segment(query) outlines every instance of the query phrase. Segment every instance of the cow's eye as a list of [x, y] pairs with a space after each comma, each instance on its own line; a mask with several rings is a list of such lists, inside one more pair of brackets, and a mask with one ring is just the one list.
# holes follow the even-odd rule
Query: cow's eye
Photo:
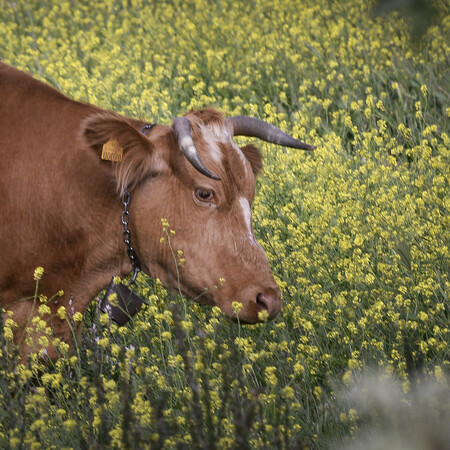
[[202, 202], [210, 203], [214, 202], [215, 196], [213, 191], [204, 189], [198, 189], [195, 191], [195, 195], [198, 200]]

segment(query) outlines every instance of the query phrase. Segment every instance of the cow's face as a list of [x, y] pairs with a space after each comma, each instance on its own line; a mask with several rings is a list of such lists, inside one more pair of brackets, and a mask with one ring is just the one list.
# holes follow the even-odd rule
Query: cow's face
[[[259, 320], [258, 313], [266, 311], [271, 319], [277, 315], [281, 307], [280, 291], [271, 273], [266, 255], [254, 237], [251, 216], [251, 206], [255, 192], [255, 174], [261, 169], [261, 156], [258, 150], [251, 146], [240, 149], [232, 140], [231, 132], [221, 120], [220, 115], [213, 115], [209, 111], [189, 116], [193, 138], [201, 160], [220, 180], [210, 179], [195, 169], [180, 152], [172, 129], [155, 129], [148, 138], [161, 146], [168, 157], [168, 170], [161, 170], [158, 175], [145, 180], [134, 192], [132, 216], [135, 223], [137, 251], [146, 271], [162, 280], [165, 284], [182, 292], [200, 302], [219, 306], [226, 315], [237, 318], [231, 303], [238, 302], [243, 305], [239, 315], [240, 321], [255, 322]], [[165, 218], [174, 234], [169, 233], [161, 243], [163, 234], [161, 218]], [[207, 119], [216, 119], [208, 123]]]
[[[232, 142], [233, 133], [238, 134], [232, 123], [226, 121], [214, 109], [188, 113], [182, 125], [188, 129], [189, 139], [175, 126], [155, 126], [146, 137], [138, 131], [140, 125], [111, 113], [101, 113], [90, 117], [83, 123], [83, 135], [86, 142], [98, 152], [111, 137], [117, 140], [124, 160], [115, 164], [114, 172], [120, 192], [128, 186], [132, 196], [130, 228], [132, 232], [134, 245], [143, 268], [148, 274], [161, 279], [169, 288], [178, 289], [198, 302], [219, 306], [227, 316], [237, 318], [232, 305], [236, 301], [243, 305], [238, 315], [242, 322], [256, 322], [265, 317], [275, 317], [281, 309], [281, 293], [271, 273], [266, 255], [254, 237], [251, 215], [251, 206], [255, 193], [255, 177], [261, 169], [261, 155], [254, 146], [240, 148]], [[274, 127], [251, 134], [246, 123], [235, 125], [242, 130], [240, 134], [257, 136], [269, 141], [305, 149], [313, 148], [297, 141]], [[162, 218], [169, 223], [168, 235], [163, 231]]]

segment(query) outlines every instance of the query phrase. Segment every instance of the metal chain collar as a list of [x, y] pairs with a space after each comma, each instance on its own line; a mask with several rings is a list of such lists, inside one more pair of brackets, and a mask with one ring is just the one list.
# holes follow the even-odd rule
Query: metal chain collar
[[[134, 283], [138, 274], [141, 270], [140, 264], [135, 250], [134, 249], [131, 244], [131, 233], [128, 227], [130, 215], [128, 208], [131, 202], [131, 194], [126, 186], [122, 195], [122, 203], [124, 207], [121, 218], [124, 230], [123, 231], [123, 240], [127, 247], [127, 253], [133, 268], [133, 274], [131, 279], [130, 284]], [[156, 125], [154, 124], [146, 124], [140, 129], [140, 133], [147, 135], [151, 129]]]
[[123, 233], [123, 240], [127, 247], [127, 253], [133, 268], [133, 275], [130, 284], [134, 283], [138, 274], [141, 269], [136, 252], [131, 244], [131, 233], [128, 227], [130, 215], [128, 208], [131, 202], [131, 194], [126, 187], [122, 195], [122, 202], [124, 206], [124, 210], [122, 211], [121, 220], [124, 228]]

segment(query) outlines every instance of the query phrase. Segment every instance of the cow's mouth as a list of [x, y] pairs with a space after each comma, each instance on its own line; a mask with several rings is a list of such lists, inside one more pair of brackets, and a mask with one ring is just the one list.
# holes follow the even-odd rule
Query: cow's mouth
[[210, 306], [216, 306], [220, 308], [226, 318], [231, 322], [245, 325], [249, 325], [263, 322], [267, 320], [271, 320], [275, 318], [281, 308], [281, 300], [278, 307], [269, 306], [268, 302], [263, 294], [257, 294], [254, 301], [240, 301], [243, 305], [242, 310], [238, 313], [234, 312], [232, 308], [233, 300], [224, 298], [220, 299], [217, 292], [219, 288], [215, 287], [211, 289], [202, 289], [189, 286], [176, 276], [170, 272], [166, 272], [164, 283], [169, 290], [176, 294], [181, 293], [190, 299], [200, 304]]
[[203, 290], [192, 288], [187, 286], [180, 280], [176, 280], [174, 276], [168, 273], [166, 285], [170, 291], [177, 294], [181, 293], [187, 297], [201, 304], [205, 305], [214, 306], [215, 304], [213, 296], [207, 289]]

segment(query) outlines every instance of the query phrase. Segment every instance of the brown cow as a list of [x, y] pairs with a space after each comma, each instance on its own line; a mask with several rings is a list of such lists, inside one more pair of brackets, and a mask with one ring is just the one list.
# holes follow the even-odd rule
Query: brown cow
[[[252, 145], [239, 148], [232, 140], [233, 135], [255, 136], [277, 144], [306, 149], [314, 148], [292, 138], [277, 128], [259, 120], [241, 117], [225, 119], [217, 111], [210, 109], [190, 113], [175, 120], [172, 126], [157, 125], [150, 127], [143, 121], [129, 118], [69, 99], [51, 87], [10, 66], [0, 63], [0, 282], [2, 307], [14, 312], [14, 320], [20, 324], [18, 333], [37, 311], [30, 299], [34, 292], [33, 271], [40, 265], [46, 270], [40, 284], [40, 291], [49, 297], [62, 289], [65, 294], [47, 304], [52, 309], [51, 322], [57, 336], [70, 342], [70, 331], [67, 322], [54, 316], [61, 305], [83, 314], [92, 297], [110, 281], [113, 275], [124, 276], [133, 269], [122, 236], [123, 231], [121, 194], [128, 189], [132, 197], [129, 216], [129, 226], [133, 245], [142, 269], [171, 288], [180, 288], [182, 292], [202, 303], [219, 306], [227, 316], [234, 317], [232, 301], [243, 303], [239, 316], [243, 322], [257, 322], [259, 311], [267, 311], [270, 318], [276, 317], [281, 307], [280, 291], [271, 273], [265, 253], [253, 236], [250, 207], [255, 193], [255, 176], [262, 168], [261, 153]], [[185, 263], [177, 269], [167, 243], [161, 243], [163, 217], [176, 232], [171, 238], [172, 248], [184, 250]], [[222, 286], [215, 289], [221, 278], [226, 279]]]

